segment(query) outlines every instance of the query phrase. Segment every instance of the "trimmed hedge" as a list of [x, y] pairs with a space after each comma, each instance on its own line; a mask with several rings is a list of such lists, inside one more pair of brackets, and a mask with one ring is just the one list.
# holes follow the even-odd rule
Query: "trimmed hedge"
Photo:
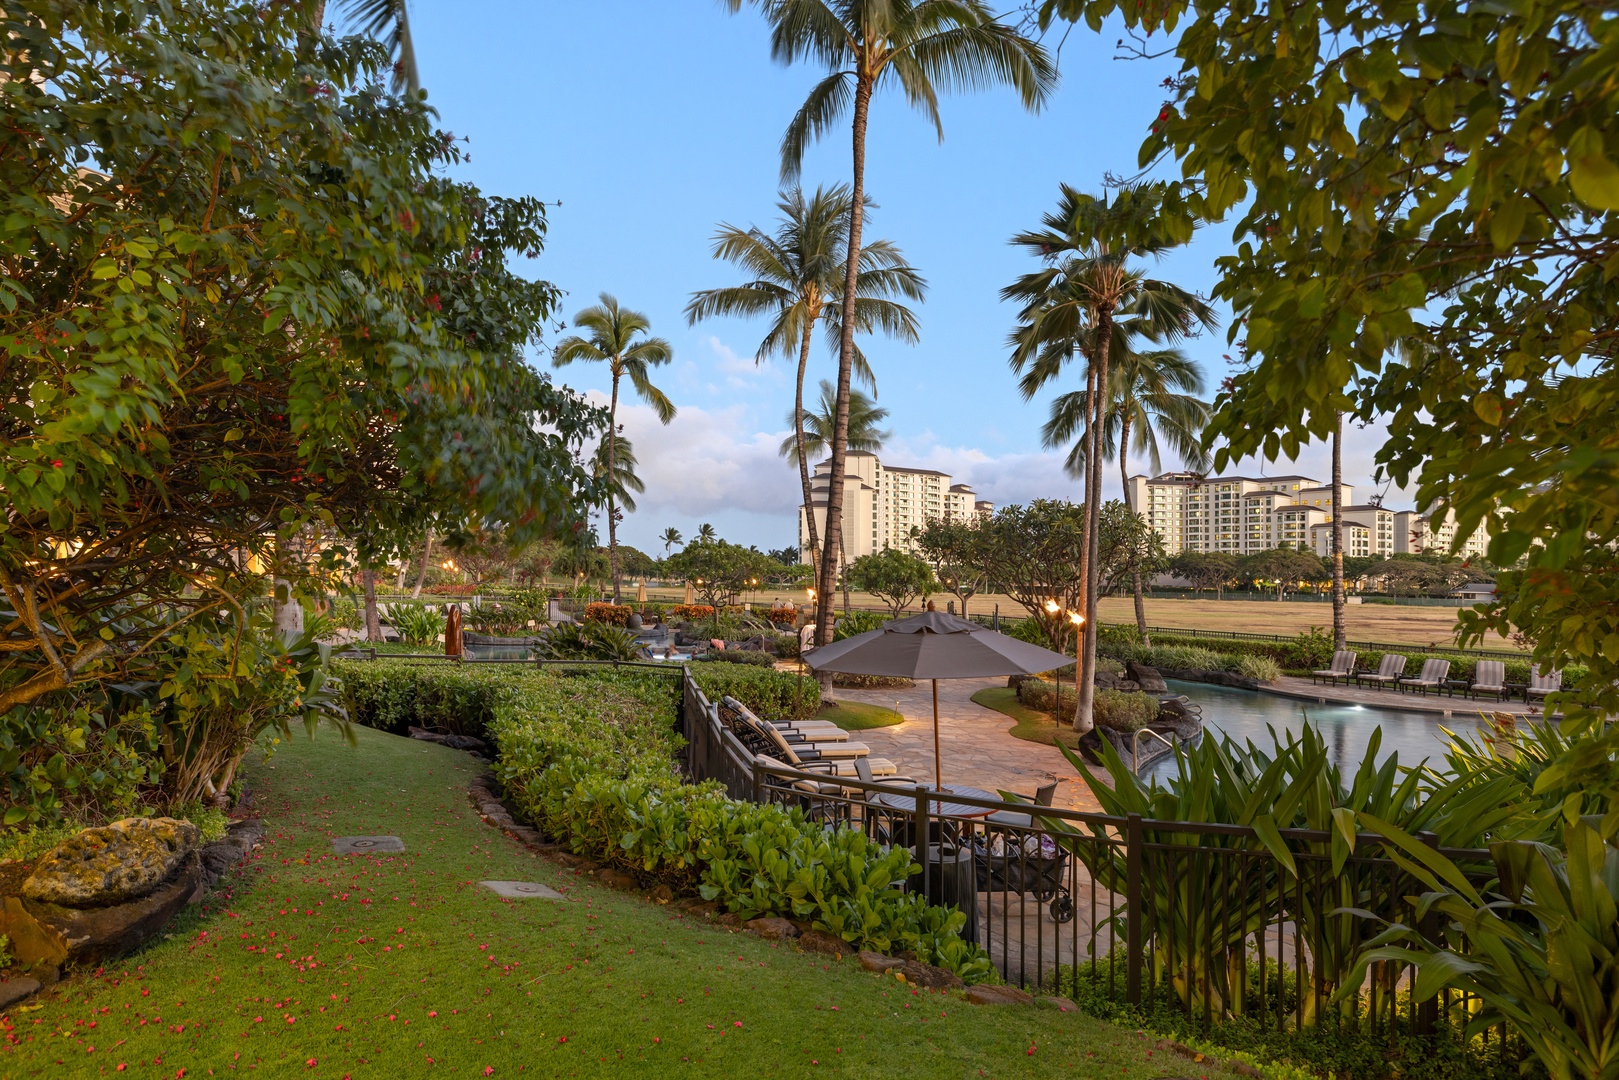
[[[896, 887], [919, 871], [907, 849], [880, 847], [862, 832], [808, 821], [799, 808], [732, 802], [716, 784], [692, 785], [681, 781], [676, 763], [683, 743], [675, 728], [681, 696], [680, 682], [661, 672], [629, 669], [583, 671], [430, 667], [377, 661], [344, 664], [344, 677], [356, 676], [349, 706], [381, 725], [440, 722], [451, 708], [465, 708], [459, 730], [482, 730], [498, 747], [500, 780], [509, 798], [547, 834], [578, 853], [682, 892], [717, 901], [743, 919], [772, 915], [803, 919], [859, 948], [912, 953], [974, 982], [994, 977], [987, 954], [958, 936], [966, 917], [958, 911], [929, 906], [923, 896]], [[727, 664], [692, 670], [706, 694], [780, 693], [793, 677]], [[778, 711], [753, 706], [772, 718]]]
[[[1093, 700], [1093, 718], [1096, 725], [1128, 734], [1141, 729], [1157, 718], [1159, 707], [1157, 698], [1149, 694], [1097, 688]], [[1018, 700], [1028, 707], [1048, 713], [1056, 712], [1058, 684], [1042, 679], [1029, 678], [1020, 681], [1017, 691]], [[1077, 692], [1072, 682], [1063, 682], [1060, 690], [1065, 719], [1077, 706]]]
[[693, 679], [711, 702], [727, 695], [734, 697], [760, 716], [775, 719], [805, 720], [813, 718], [820, 709], [820, 687], [814, 678], [776, 670], [735, 664], [691, 664]]

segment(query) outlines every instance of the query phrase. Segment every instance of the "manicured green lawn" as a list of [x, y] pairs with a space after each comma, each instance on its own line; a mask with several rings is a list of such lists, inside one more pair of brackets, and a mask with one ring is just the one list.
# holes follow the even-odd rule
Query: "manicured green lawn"
[[[463, 795], [476, 764], [464, 754], [363, 729], [354, 749], [324, 730], [312, 744], [301, 735], [266, 764], [256, 758], [247, 775], [269, 829], [260, 859], [223, 891], [178, 919], [165, 939], [103, 971], [73, 978], [11, 1014], [0, 1076], [110, 1076], [189, 1077], [251, 1073], [273, 1076], [650, 1076], [1117, 1077], [1203, 1076], [1207, 1068], [1148, 1056], [1149, 1040], [1090, 1018], [1041, 1007], [974, 1007], [957, 996], [922, 993], [861, 970], [856, 963], [808, 955], [586, 883], [480, 822]], [[476, 883], [485, 879], [535, 880], [562, 888], [567, 901], [502, 901]], [[401, 855], [334, 856], [328, 840], [351, 834], [401, 836], [408, 849]]]
[[828, 720], [847, 730], [860, 730], [897, 725], [904, 722], [903, 715], [892, 709], [878, 705], [854, 701], [839, 700], [822, 704], [816, 718]]
[[[980, 705], [1004, 714], [1016, 722], [1008, 731], [1014, 737], [1046, 745], [1056, 745], [1059, 741], [1077, 750], [1079, 736], [1069, 724], [1058, 725], [1049, 713], [1030, 708], [1019, 702], [1015, 688], [993, 687], [981, 690], [972, 695], [971, 700]], [[1070, 710], [1064, 705], [1065, 719]]]

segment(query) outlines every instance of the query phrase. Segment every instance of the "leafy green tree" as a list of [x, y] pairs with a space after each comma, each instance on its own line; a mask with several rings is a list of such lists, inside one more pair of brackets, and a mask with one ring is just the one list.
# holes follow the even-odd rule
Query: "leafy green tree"
[[[852, 162], [851, 209], [865, 207], [865, 155], [870, 102], [879, 87], [898, 86], [908, 103], [923, 110], [943, 137], [937, 104], [938, 89], [973, 89], [996, 84], [1011, 85], [1029, 110], [1041, 108], [1056, 83], [1056, 70], [1042, 47], [1014, 27], [998, 21], [985, 0], [753, 0], [772, 27], [772, 56], [783, 64], [805, 59], [828, 69], [789, 124], [782, 141], [782, 177], [797, 178], [808, 143], [829, 132], [846, 112], [852, 118]], [[852, 213], [848, 232], [839, 347], [839, 368], [830, 444], [831, 472], [818, 591], [817, 642], [832, 641], [833, 608], [830, 602], [842, 560], [842, 509], [849, 400], [855, 351], [856, 314], [864, 213]], [[740, 10], [743, 0], [726, 0], [732, 12]]]
[[1072, 614], [1081, 614], [1086, 566], [1084, 557], [1086, 512], [1082, 505], [1056, 500], [1035, 500], [1026, 505], [1016, 504], [1001, 508], [993, 516], [977, 517], [963, 524], [959, 550], [971, 556], [980, 572], [1025, 608], [1042, 629], [1053, 649], [1067, 652], [1073, 639]]
[[1088, 568], [1082, 607], [1086, 618], [1081, 650], [1076, 724], [1089, 728], [1093, 704], [1100, 572], [1099, 550], [1104, 426], [1113, 386], [1110, 360], [1115, 353], [1124, 354], [1135, 336], [1167, 346], [1213, 322], [1213, 310], [1193, 293], [1167, 282], [1148, 278], [1130, 263], [1145, 256], [1157, 257], [1190, 239], [1191, 226], [1178, 211], [1179, 193], [1164, 184], [1121, 187], [1111, 198], [1094, 198], [1064, 184], [1057, 211], [1044, 215], [1041, 229], [1017, 235], [1012, 242], [1045, 261], [1044, 269], [1025, 275], [1002, 292], [1003, 298], [1022, 303], [1018, 325], [1011, 335], [1011, 367], [1020, 374], [1019, 387], [1026, 399], [1057, 377], [1076, 356], [1085, 358], [1085, 407], [1076, 420], [1085, 435], [1083, 458], [1086, 487], [1085, 558]]
[[1242, 579], [1251, 581], [1262, 588], [1273, 587], [1277, 589], [1277, 600], [1282, 599], [1288, 589], [1301, 582], [1318, 582], [1324, 580], [1328, 572], [1321, 558], [1313, 553], [1286, 548], [1275, 548], [1246, 555], [1237, 559], [1237, 573]]
[[769, 557], [760, 552], [725, 541], [714, 539], [694, 541], [680, 552], [665, 560], [665, 570], [676, 578], [691, 583], [702, 601], [718, 608], [737, 602], [741, 594], [756, 586], [752, 583], [766, 580], [773, 569]]
[[978, 548], [984, 534], [974, 520], [958, 521], [934, 518], [923, 527], [913, 530], [912, 538], [921, 554], [930, 561], [943, 591], [949, 592], [960, 600], [962, 617], [967, 617], [969, 600], [986, 587], [988, 580], [986, 561]]
[[621, 545], [619, 552], [621, 571], [631, 577], [643, 578], [656, 574], [659, 563], [648, 554], [632, 546]]
[[[159, 642], [177, 626], [260, 595], [271, 572], [298, 590], [354, 561], [367, 568], [412, 545], [428, 526], [460, 530], [499, 520], [525, 538], [573, 528], [597, 494], [574, 456], [605, 417], [534, 373], [521, 358], [555, 307], [556, 289], [511, 273], [507, 252], [538, 253], [546, 237], [543, 209], [536, 201], [495, 199], [441, 175], [459, 157], [422, 102], [377, 93], [382, 54], [373, 42], [314, 38], [302, 11], [207, 0], [181, 6], [24, 0], [1, 12], [0, 123], [0, 482], [9, 506], [0, 542], [0, 716], [26, 725], [29, 708], [59, 709], [44, 696], [92, 683], [127, 683], [155, 676]], [[326, 541], [298, 564], [277, 556], [318, 529]]]
[[1167, 571], [1187, 581], [1198, 591], [1211, 587], [1216, 593], [1217, 599], [1223, 599], [1223, 590], [1238, 577], [1238, 558], [1230, 553], [1185, 551], [1169, 559], [1164, 567]]
[[[835, 391], [830, 381], [822, 380], [820, 384], [819, 410], [813, 412], [789, 412], [788, 419], [795, 421], [802, 416], [802, 439], [795, 435], [783, 440], [779, 448], [780, 455], [804, 464], [799, 452], [815, 457], [826, 453], [832, 442], [835, 419]], [[851, 390], [848, 399], [846, 434], [846, 448], [852, 451], [874, 453], [879, 451], [891, 432], [878, 427], [889, 415], [889, 410], [878, 406], [860, 390]]]
[[[829, 189], [818, 187], [807, 200], [798, 186], [780, 193], [781, 219], [774, 234], [724, 224], [714, 238], [713, 257], [732, 262], [753, 277], [745, 284], [695, 292], [685, 311], [689, 323], [720, 316], [770, 316], [771, 325], [755, 356], [798, 355], [792, 420], [804, 505], [811, 504], [809, 465], [804, 449], [803, 392], [813, 332], [817, 324], [823, 325], [834, 348], [841, 340], [843, 270], [852, 206], [847, 185], [837, 185]], [[855, 314], [860, 332], [880, 331], [911, 344], [919, 338], [914, 313], [893, 297], [922, 300], [926, 283], [889, 240], [876, 240], [861, 247]], [[875, 392], [875, 377], [857, 347], [852, 373]], [[812, 515], [808, 521], [811, 556], [820, 553], [816, 524]]]
[[639, 397], [649, 405], [662, 423], [668, 425], [676, 415], [676, 406], [650, 380], [651, 369], [671, 362], [674, 350], [665, 339], [650, 336], [650, 322], [643, 314], [620, 307], [614, 295], [603, 292], [599, 303], [581, 311], [573, 321], [589, 336], [571, 335], [558, 342], [553, 353], [553, 364], [559, 368], [575, 362], [605, 363], [609, 369], [611, 384], [608, 428], [602, 440], [607, 452], [600, 474], [616, 478], [607, 488], [606, 508], [609, 536], [609, 556], [613, 603], [621, 600], [621, 577], [617, 559], [617, 526], [622, 505], [633, 511], [633, 503], [624, 499], [629, 488], [618, 485], [623, 476], [617, 462], [618, 446], [623, 442], [616, 420], [621, 381], [627, 377]]
[[879, 552], [858, 557], [849, 566], [847, 575], [854, 586], [884, 601], [896, 618], [914, 599], [925, 599], [938, 588], [931, 566], [924, 559], [898, 548], [887, 548]]
[[1218, 400], [1213, 436], [1228, 440], [1215, 465], [1253, 453], [1291, 457], [1309, 440], [1329, 437], [1339, 414], [1386, 421], [1389, 433], [1377, 462], [1396, 482], [1414, 485], [1417, 504], [1456, 512], [1458, 543], [1488, 522], [1490, 562], [1505, 567], [1494, 604], [1461, 614], [1467, 637], [1522, 631], [1543, 668], [1588, 664], [1591, 675], [1563, 703], [1619, 712], [1619, 458], [1612, 453], [1613, 418], [1619, 407], [1615, 312], [1619, 305], [1619, 85], [1612, 77], [1612, 5], [1560, 0], [1502, 11], [1456, 0], [1410, 8], [1363, 0], [1334, 5], [1192, 7], [1180, 0], [1148, 5], [1101, 0], [1046, 0], [1041, 16], [1100, 22], [1116, 12], [1135, 31], [1174, 30], [1181, 74], [1140, 150], [1143, 165], [1177, 159], [1188, 184], [1187, 212], [1213, 221], [1232, 213], [1237, 250], [1222, 261], [1217, 296], [1233, 305], [1234, 333], [1251, 364]]

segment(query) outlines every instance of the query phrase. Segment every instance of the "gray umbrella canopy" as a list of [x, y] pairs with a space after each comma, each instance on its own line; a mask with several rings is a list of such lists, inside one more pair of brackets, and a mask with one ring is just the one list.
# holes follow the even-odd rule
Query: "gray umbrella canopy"
[[891, 622], [882, 628], [821, 647], [803, 656], [804, 662], [814, 670], [851, 674], [909, 677], [932, 680], [936, 785], [943, 787], [937, 680], [1027, 674], [1060, 668], [1072, 662], [1068, 656], [1009, 637], [951, 614], [932, 611]]
[[928, 612], [894, 621], [881, 628], [821, 647], [805, 655], [804, 661], [810, 668], [841, 673], [907, 677], [919, 679], [990, 677], [1032, 673], [1059, 668], [1073, 662], [1071, 657], [997, 633], [960, 617], [940, 612]]

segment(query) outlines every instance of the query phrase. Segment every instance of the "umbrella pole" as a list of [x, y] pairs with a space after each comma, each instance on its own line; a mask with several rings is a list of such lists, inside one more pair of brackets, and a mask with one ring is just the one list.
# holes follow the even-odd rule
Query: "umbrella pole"
[[932, 679], [932, 696], [934, 729], [936, 786], [942, 787], [942, 773], [939, 728], [938, 679]]

